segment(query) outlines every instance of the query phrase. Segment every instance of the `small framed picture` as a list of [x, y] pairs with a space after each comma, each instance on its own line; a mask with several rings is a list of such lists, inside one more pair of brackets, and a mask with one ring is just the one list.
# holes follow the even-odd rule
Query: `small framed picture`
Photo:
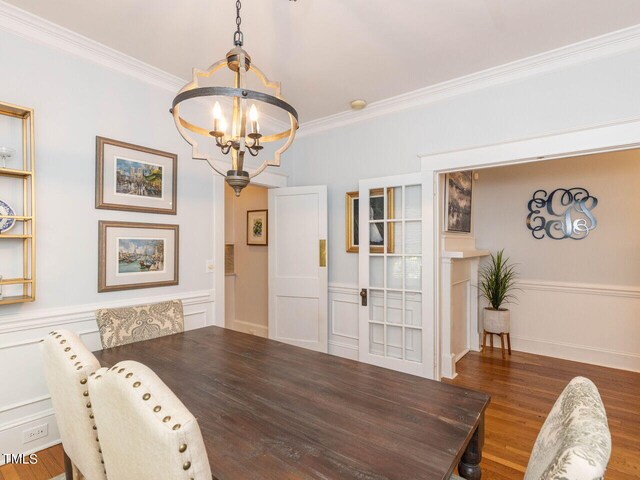
[[176, 215], [177, 179], [177, 155], [101, 137], [96, 137], [96, 208]]
[[264, 246], [268, 245], [268, 210], [253, 210], [251, 211], [247, 211], [247, 245], [257, 245]]
[[103, 292], [177, 285], [179, 276], [179, 225], [123, 222], [99, 221], [99, 230], [98, 292]]
[[445, 231], [456, 233], [471, 233], [472, 223], [472, 186], [473, 182], [472, 175], [473, 171], [467, 171], [455, 172], [446, 174], [445, 181]]
[[[371, 218], [380, 220], [382, 221], [370, 224], [369, 233], [370, 253], [384, 253], [385, 232], [384, 223], [384, 219], [394, 219], [394, 200], [393, 191], [390, 187], [387, 192], [387, 216], [384, 215], [384, 188], [371, 190], [369, 200], [370, 206]], [[350, 253], [359, 253], [359, 191], [346, 192], [346, 208], [345, 213], [346, 227], [346, 251]], [[390, 222], [387, 227], [387, 253], [395, 253], [395, 234], [393, 226]]]

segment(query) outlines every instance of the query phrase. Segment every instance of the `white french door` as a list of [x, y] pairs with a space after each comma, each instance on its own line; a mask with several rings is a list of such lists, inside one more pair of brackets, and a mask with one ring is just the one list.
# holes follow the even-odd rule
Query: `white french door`
[[425, 229], [425, 222], [431, 222], [432, 212], [424, 212], [425, 199], [422, 173], [363, 180], [359, 181], [359, 278], [360, 296], [359, 319], [359, 359], [364, 362], [434, 379], [434, 358], [433, 279], [423, 277], [423, 262], [425, 254], [431, 261], [433, 241]]
[[269, 338], [302, 347], [324, 352], [328, 352], [328, 328], [327, 219], [327, 186], [309, 186], [269, 189], [269, 211], [268, 215], [269, 247]]

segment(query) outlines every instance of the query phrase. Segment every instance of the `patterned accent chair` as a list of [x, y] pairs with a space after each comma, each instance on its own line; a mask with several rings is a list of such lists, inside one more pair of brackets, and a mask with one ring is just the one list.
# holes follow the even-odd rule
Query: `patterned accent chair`
[[96, 317], [103, 349], [109, 348], [168, 335], [184, 332], [184, 323], [183, 306], [180, 299], [166, 302], [129, 307], [106, 309], [97, 310]]
[[583, 377], [576, 377], [566, 387], [554, 405], [543, 426], [534, 446], [525, 475], [525, 480], [558, 480], [562, 479], [575, 480], [594, 480], [603, 478], [611, 453], [611, 438], [604, 406], [598, 391], [593, 382]]
[[[611, 438], [604, 406], [596, 386], [588, 378], [576, 377], [566, 387], [553, 406], [537, 438], [523, 480], [602, 480], [604, 475], [611, 453]], [[454, 475], [451, 479], [460, 479]]]
[[99, 480], [106, 480], [102, 456], [98, 440], [91, 400], [89, 396], [87, 382], [89, 377], [100, 368], [99, 362], [74, 333], [62, 330], [52, 332], [40, 344], [44, 367], [45, 378], [50, 392], [57, 423], [66, 456], [70, 460], [74, 479]]
[[110, 369], [103, 368], [89, 379], [89, 390], [91, 394], [107, 472], [109, 480], [157, 480], [162, 479], [211, 480], [212, 476], [203, 439], [196, 419], [161, 379], [149, 367], [134, 361], [121, 361]]

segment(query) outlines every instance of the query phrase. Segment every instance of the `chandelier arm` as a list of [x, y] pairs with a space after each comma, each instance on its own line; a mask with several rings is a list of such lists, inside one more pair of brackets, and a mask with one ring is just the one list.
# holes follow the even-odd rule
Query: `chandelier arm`
[[[181, 127], [185, 128], [193, 132], [201, 135], [206, 137], [209, 136], [209, 130], [199, 127], [189, 122], [183, 118], [178, 116], [177, 120]], [[291, 129], [278, 133], [266, 136], [261, 136], [261, 143], [267, 143], [279, 140], [290, 136], [291, 132]], [[298, 128], [296, 123], [296, 129]]]

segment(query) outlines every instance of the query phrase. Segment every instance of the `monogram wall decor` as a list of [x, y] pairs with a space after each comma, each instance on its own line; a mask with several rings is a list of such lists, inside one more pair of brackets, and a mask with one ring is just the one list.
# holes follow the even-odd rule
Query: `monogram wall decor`
[[587, 189], [577, 187], [568, 189], [560, 188], [548, 193], [544, 190], [536, 190], [528, 204], [529, 213], [526, 219], [527, 226], [534, 238], [541, 239], [546, 237], [556, 240], [560, 240], [568, 238], [578, 240], [586, 238], [590, 231], [596, 228], [597, 222], [591, 211], [599, 204], [597, 198], [590, 195]]

